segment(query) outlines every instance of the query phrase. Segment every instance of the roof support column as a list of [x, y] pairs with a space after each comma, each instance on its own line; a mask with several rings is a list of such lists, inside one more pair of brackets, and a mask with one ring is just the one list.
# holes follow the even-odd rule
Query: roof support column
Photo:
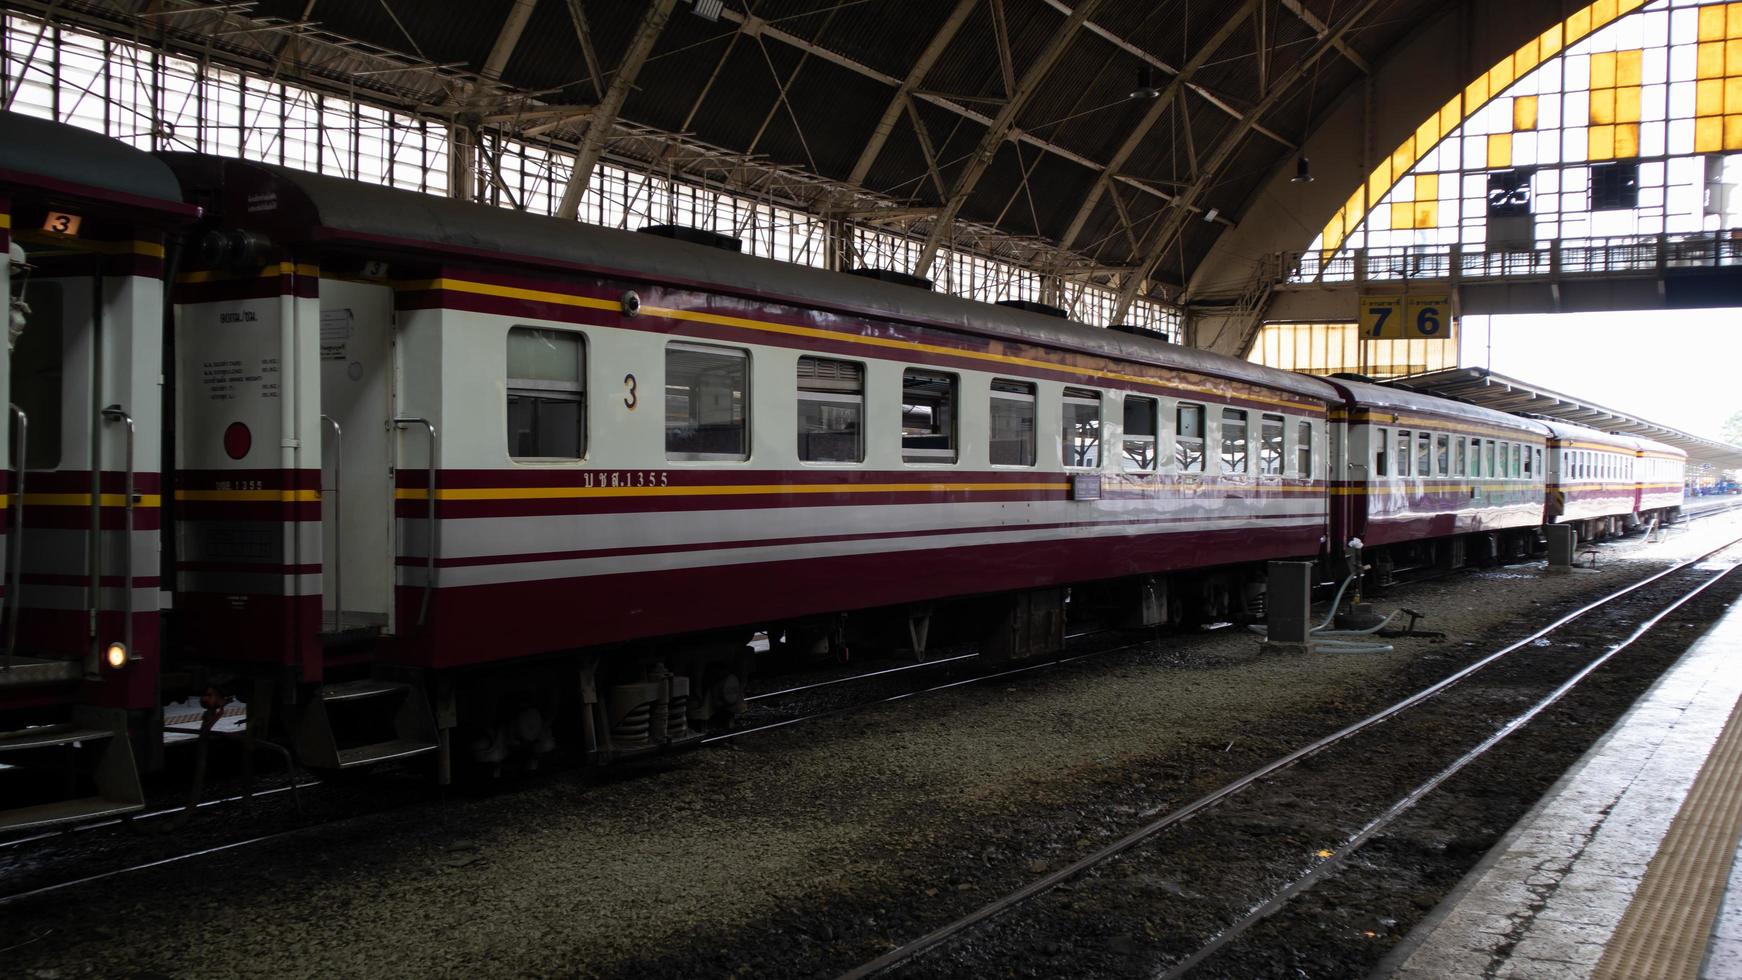
[[649, 7], [600, 104], [590, 116], [581, 143], [576, 152], [570, 177], [565, 187], [557, 213], [559, 217], [572, 219], [577, 216], [580, 202], [590, 182], [591, 175], [602, 154], [606, 140], [637, 77], [669, 19], [677, 0], [655, 0]]

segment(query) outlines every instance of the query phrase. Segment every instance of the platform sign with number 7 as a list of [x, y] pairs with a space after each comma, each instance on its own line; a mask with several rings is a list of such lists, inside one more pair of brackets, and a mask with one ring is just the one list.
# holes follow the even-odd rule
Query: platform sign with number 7
[[1449, 294], [1379, 295], [1365, 294], [1359, 297], [1359, 333], [1363, 340], [1388, 339], [1443, 339], [1450, 336], [1452, 318]]

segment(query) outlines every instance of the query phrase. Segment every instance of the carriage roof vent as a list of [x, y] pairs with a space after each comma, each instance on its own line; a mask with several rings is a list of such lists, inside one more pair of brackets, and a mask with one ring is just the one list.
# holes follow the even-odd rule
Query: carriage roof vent
[[1115, 323], [1108, 325], [1106, 329], [1130, 335], [1145, 337], [1163, 343], [1170, 343], [1169, 336], [1163, 331], [1127, 323]]
[[1061, 308], [1029, 300], [1003, 300], [995, 302], [997, 305], [1068, 320], [1069, 313]]
[[643, 226], [637, 230], [641, 233], [739, 253], [743, 251], [743, 244], [740, 238], [689, 226], [670, 224]]
[[930, 291], [934, 289], [934, 283], [931, 279], [893, 270], [862, 267], [845, 270], [851, 275], [922, 289]]

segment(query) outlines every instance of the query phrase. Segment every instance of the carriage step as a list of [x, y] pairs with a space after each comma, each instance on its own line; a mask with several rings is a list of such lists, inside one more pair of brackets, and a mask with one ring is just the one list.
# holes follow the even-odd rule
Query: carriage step
[[0, 688], [73, 683], [82, 680], [85, 675], [84, 666], [79, 660], [43, 659], [18, 656], [0, 666]]
[[411, 690], [411, 686], [405, 683], [372, 679], [357, 680], [325, 685], [320, 689], [321, 700], [327, 704], [393, 695], [403, 695]]
[[347, 769], [434, 752], [440, 747], [438, 742], [409, 739], [392, 739], [386, 741], [343, 749], [337, 752], [338, 768]]
[[0, 831], [10, 831], [124, 815], [144, 810], [144, 803], [93, 797], [41, 804], [0, 811]]
[[112, 738], [115, 734], [112, 730], [88, 727], [75, 724], [57, 724], [29, 728], [7, 732], [0, 732], [0, 753], [29, 749], [35, 749]]

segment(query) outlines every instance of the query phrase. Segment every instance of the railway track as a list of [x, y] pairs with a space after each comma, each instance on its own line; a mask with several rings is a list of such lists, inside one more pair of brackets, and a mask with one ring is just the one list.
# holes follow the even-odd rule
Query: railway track
[[[1174, 959], [1163, 975], [1177, 977], [1222, 949], [1255, 923], [1345, 864], [1354, 853], [1449, 779], [1478, 760], [1575, 689], [1577, 685], [1663, 622], [1665, 618], [1731, 574], [1735, 564], [1712, 572], [1699, 566], [1742, 544], [1740, 537], [1691, 559], [1680, 562], [1582, 606], [1396, 702], [1275, 759], [1174, 810], [1165, 813], [1078, 860], [1038, 878], [840, 975], [842, 980], [870, 977], [917, 964], [921, 957], [944, 955], [948, 949], [985, 941], [984, 935], [994, 924], [1062, 886], [1094, 874], [1163, 833], [1288, 770], [1447, 693], [1471, 677], [1523, 651], [1538, 649], [1537, 644], [1598, 612], [1624, 602], [1661, 582], [1678, 586], [1668, 600], [1640, 622], [1623, 640], [1612, 644], [1539, 699], [1501, 724], [1486, 738], [1398, 798], [1303, 873], [1288, 875], [1285, 883], [1254, 904], [1242, 916], [1195, 949]], [[1001, 950], [1006, 959], [1020, 951]]]

